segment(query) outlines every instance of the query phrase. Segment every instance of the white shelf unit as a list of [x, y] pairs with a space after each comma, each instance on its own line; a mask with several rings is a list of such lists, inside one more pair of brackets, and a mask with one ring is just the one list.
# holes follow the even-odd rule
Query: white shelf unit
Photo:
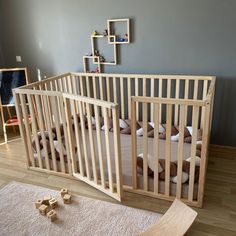
[[[101, 62], [100, 60], [100, 64], [103, 65], [117, 65], [117, 49], [116, 44], [113, 44], [113, 61], [111, 62]], [[92, 53], [95, 58], [95, 50], [96, 50], [95, 46], [95, 42], [96, 38], [106, 38], [106, 36], [100, 35], [91, 35], [91, 39]], [[96, 60], [94, 57], [93, 62], [95, 64], [97, 64]], [[115, 36], [111, 36], [111, 35], [108, 37], [114, 37], [115, 40]]]
[[[108, 37], [108, 43], [111, 44], [129, 44], [130, 42], [130, 19], [128, 18], [125, 18], [121, 19], [108, 19], [107, 21]], [[117, 22], [122, 22], [126, 23], [126, 34], [128, 35], [127, 40], [128, 41], [116, 41], [117, 40], [118, 40], [116, 36], [116, 34], [113, 29], [112, 24], [115, 24]], [[115, 41], [113, 41], [110, 40], [111, 35], [112, 36], [115, 36]]]

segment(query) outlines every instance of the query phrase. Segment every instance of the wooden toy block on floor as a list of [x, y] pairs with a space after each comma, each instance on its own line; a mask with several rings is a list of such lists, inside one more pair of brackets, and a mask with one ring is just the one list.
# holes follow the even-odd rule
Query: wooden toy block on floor
[[56, 208], [57, 206], [58, 208], [58, 201], [54, 198], [53, 198], [49, 200], [49, 204], [52, 209]]
[[49, 209], [50, 208], [46, 205], [42, 204], [38, 209], [39, 209], [40, 214], [45, 215], [48, 213]]
[[52, 210], [47, 213], [47, 217], [52, 221], [50, 222], [53, 222], [57, 219], [57, 215], [55, 211], [53, 210]]
[[63, 189], [62, 188], [60, 192], [62, 199], [66, 193], [67, 195], [68, 193], [68, 189], [64, 188]]
[[45, 196], [43, 200], [43, 204], [48, 205], [49, 205], [49, 201], [53, 198], [49, 195], [47, 196]]
[[35, 206], [37, 210], [43, 203], [43, 200], [38, 200], [35, 202]]
[[69, 194], [65, 194], [63, 198], [63, 202], [66, 204], [70, 204], [71, 202], [71, 195]]

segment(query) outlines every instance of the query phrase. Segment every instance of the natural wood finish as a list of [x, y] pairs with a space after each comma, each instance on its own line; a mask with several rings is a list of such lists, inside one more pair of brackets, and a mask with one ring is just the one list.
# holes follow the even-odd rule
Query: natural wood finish
[[[160, 105], [158, 104], [154, 104], [154, 125], [155, 123], [154, 130], [154, 144], [155, 142], [154, 149], [154, 157], [155, 163], [159, 163], [159, 122], [160, 124], [159, 117], [159, 113]], [[154, 170], [154, 193], [158, 193], [159, 181], [159, 166], [160, 165], [156, 164]]]
[[184, 105], [180, 105], [180, 126], [178, 149], [178, 153], [177, 170], [177, 185], [176, 196], [179, 200], [181, 198], [182, 180], [182, 173], [183, 157], [184, 149], [183, 151], [184, 139], [184, 131], [186, 115], [186, 106]]
[[112, 193], [114, 191], [112, 170], [111, 156], [110, 152], [110, 148], [109, 133], [108, 134], [109, 130], [108, 125], [109, 125], [108, 120], [108, 111], [107, 109], [103, 107], [104, 120], [105, 132], [106, 151], [107, 157], [107, 164], [108, 172], [109, 188]]
[[[52, 125], [56, 126], [60, 144], [62, 144], [59, 128], [61, 124], [64, 131], [63, 143], [66, 147], [67, 153], [66, 157], [62, 156], [62, 150], [60, 150], [60, 157], [61, 173], [55, 172], [55, 167], [51, 171], [46, 157], [41, 166], [32, 168], [49, 173], [62, 175], [68, 177], [72, 172], [71, 168], [73, 167], [73, 175], [83, 181], [120, 200], [122, 189], [122, 181], [120, 177], [121, 171], [119, 167], [120, 157], [119, 118], [131, 118], [132, 140], [132, 187], [129, 191], [157, 198], [172, 200], [176, 197], [193, 206], [201, 206], [203, 201], [207, 161], [207, 153], [211, 123], [214, 94], [215, 78], [208, 76], [182, 76], [160, 75], [136, 75], [75, 73], [68, 73], [63, 75], [44, 80], [15, 90], [16, 94], [22, 96], [33, 96], [40, 97], [39, 103], [42, 107], [39, 117], [35, 117], [35, 124], [39, 124], [41, 133], [46, 130], [50, 132]], [[147, 170], [148, 164], [148, 143], [147, 130], [149, 121], [154, 121], [154, 139], [158, 142], [159, 123], [167, 123], [166, 130], [165, 194], [158, 193], [158, 145], [154, 149], [155, 156], [154, 191], [149, 191]], [[193, 129], [189, 184], [189, 194], [187, 199], [181, 197], [181, 185], [183, 150], [183, 140], [184, 126], [191, 124]], [[175, 196], [170, 191], [171, 131], [172, 124], [180, 125], [180, 137], [178, 153], [177, 190]], [[142, 118], [143, 124], [143, 152], [144, 180], [143, 189], [137, 189], [137, 155], [136, 124]], [[195, 160], [196, 136], [199, 120], [203, 128], [203, 141], [199, 183], [197, 200], [193, 199]], [[109, 182], [109, 189], [106, 184], [103, 163], [99, 161], [99, 176], [95, 165], [96, 154], [101, 161], [102, 151], [98, 148], [102, 146], [99, 125], [100, 114], [104, 119], [106, 152]], [[112, 173], [112, 163], [110, 151], [110, 142], [108, 134], [110, 126], [108, 121], [112, 117], [114, 137], [115, 159], [115, 173]], [[75, 144], [78, 150], [83, 148], [86, 174], [75, 169]], [[21, 128], [25, 140], [31, 147], [31, 128], [22, 123]], [[94, 115], [97, 128], [96, 135], [93, 136], [91, 120]], [[75, 131], [72, 131], [72, 117], [78, 122], [78, 112], [80, 117], [80, 125], [75, 126]], [[87, 121], [90, 145], [87, 145], [85, 137], [85, 125]], [[30, 158], [30, 147], [26, 146], [29, 157], [28, 163], [32, 165]], [[20, 113], [24, 109], [25, 101], [22, 105], [18, 104]], [[187, 120], [187, 114], [193, 110], [192, 118]], [[79, 89], [73, 89], [75, 83], [79, 84]], [[113, 179], [112, 174], [116, 174], [117, 184]], [[81, 132], [82, 142], [79, 141], [79, 132]], [[94, 146], [98, 144], [97, 154]], [[127, 83], [128, 93], [124, 90]], [[96, 91], [99, 86], [99, 97]], [[67, 158], [66, 166], [63, 158]], [[184, 90], [184, 96], [179, 92]], [[99, 85], [95, 84], [98, 78]], [[158, 90], [158, 95], [154, 92]], [[47, 121], [44, 125], [42, 121]]]
[[155, 224], [151, 226], [148, 230], [141, 234], [143, 236], [164, 236], [162, 235], [169, 236], [183, 236], [191, 226], [197, 216], [197, 212], [193, 210], [189, 207], [184, 204], [180, 201], [176, 199], [175, 200], [167, 211]]
[[[147, 114], [147, 103], [143, 103], [143, 122], [143, 182], [144, 190], [147, 191], [148, 191], [148, 149], [147, 132], [147, 127], [148, 123]], [[136, 121], [135, 122], [136, 124]]]

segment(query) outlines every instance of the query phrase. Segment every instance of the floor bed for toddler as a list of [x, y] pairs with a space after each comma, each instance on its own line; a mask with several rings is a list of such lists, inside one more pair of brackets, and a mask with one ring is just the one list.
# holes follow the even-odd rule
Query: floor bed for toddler
[[140, 194], [172, 201], [177, 198], [192, 206], [202, 207], [207, 161], [207, 154], [212, 116], [215, 84], [215, 78], [211, 76], [196, 76], [113, 74], [67, 73], [27, 85], [14, 90], [14, 95], [21, 134], [27, 155], [27, 166], [31, 169], [64, 176], [79, 179], [102, 191], [112, 197], [120, 201], [124, 190]]

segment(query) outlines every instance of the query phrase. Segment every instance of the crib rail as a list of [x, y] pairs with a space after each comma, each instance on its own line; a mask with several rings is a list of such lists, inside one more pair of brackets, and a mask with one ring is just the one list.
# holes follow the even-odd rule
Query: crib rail
[[[180, 199], [190, 205], [201, 207], [202, 206], [204, 186], [203, 182], [204, 182], [206, 170], [207, 154], [211, 118], [209, 114], [211, 111], [212, 99], [209, 101], [189, 100], [179, 99], [178, 100], [161, 98], [139, 97], [131, 97], [131, 115], [132, 137], [132, 191], [146, 195], [168, 200]], [[187, 125], [192, 126], [192, 138], [191, 145], [189, 178], [187, 182], [188, 188], [187, 197], [183, 197], [182, 192], [182, 183], [184, 152], [184, 130]], [[143, 132], [142, 139], [143, 137], [143, 182], [140, 189], [137, 179], [138, 175], [137, 170], [137, 145], [136, 124], [138, 120], [136, 111], [137, 107], [137, 103], [141, 105], [142, 112]], [[149, 160], [148, 145], [148, 122], [150, 122], [148, 106], [150, 106], [153, 105], [154, 125], [154, 143], [153, 147], [154, 177], [153, 186], [149, 186], [148, 165]], [[171, 149], [172, 145], [171, 136], [171, 128], [174, 124], [179, 126], [178, 151], [176, 165], [177, 163], [176, 189], [171, 192]], [[159, 124], [164, 122], [166, 125], [165, 160], [165, 169], [164, 192], [159, 191], [160, 182], [159, 175], [159, 160], [161, 159], [159, 151]], [[200, 164], [197, 163], [196, 149], [197, 145], [197, 133], [201, 126], [201, 117], [200, 115], [204, 108], [205, 113], [206, 113], [204, 122], [201, 153]], [[160, 112], [161, 108], [166, 110], [166, 114], [163, 121], [160, 118]], [[177, 125], [174, 121], [175, 117], [174, 117], [176, 106], [178, 107], [178, 121]], [[195, 179], [195, 167], [200, 165], [199, 175], [198, 179]], [[191, 116], [190, 123], [187, 124], [188, 116]], [[195, 183], [198, 183], [198, 190], [195, 189]]]
[[[72, 161], [73, 175], [95, 187], [107, 194], [120, 201], [122, 194], [122, 168], [121, 163], [119, 127], [118, 124], [119, 120], [118, 113], [119, 111], [118, 104], [107, 102], [85, 97], [68, 94], [64, 94], [66, 114], [67, 126], [69, 133], [69, 140], [70, 154]], [[109, 119], [109, 111], [113, 115]], [[109, 132], [112, 125], [113, 133]], [[114, 151], [110, 149], [114, 147]]]
[[[211, 124], [215, 82], [215, 77], [209, 76], [156, 75], [128, 74], [113, 74], [65, 73], [65, 74], [53, 77], [24, 86], [15, 90], [14, 95], [21, 134], [27, 155], [27, 164], [29, 168], [68, 177], [79, 178], [120, 201], [122, 194], [120, 135], [119, 119], [131, 120], [132, 130], [131, 138], [132, 144], [132, 176], [132, 186], [126, 188], [126, 190], [164, 199], [172, 200], [176, 197], [194, 206], [202, 206], [207, 162], [207, 154]], [[149, 151], [148, 147], [147, 128], [148, 121], [154, 123], [154, 144], [153, 151], [156, 163], [159, 159], [159, 141], [157, 124], [166, 123], [166, 140], [165, 147], [166, 151], [165, 174], [164, 192], [160, 191], [158, 172], [158, 164], [155, 168], [153, 179], [154, 183], [152, 190], [150, 187], [147, 168]], [[184, 149], [183, 138], [185, 125], [193, 128], [190, 159], [189, 185], [187, 198], [183, 198], [182, 191], [182, 165]], [[173, 195], [170, 180], [171, 148], [171, 129], [172, 125], [179, 126], [178, 158], [176, 190]], [[138, 186], [137, 175], [137, 142], [135, 122], [143, 121], [143, 180], [142, 187]], [[196, 133], [197, 129], [203, 129], [200, 169], [197, 190], [195, 185], [195, 165]], [[100, 128], [102, 122], [104, 129]]]

